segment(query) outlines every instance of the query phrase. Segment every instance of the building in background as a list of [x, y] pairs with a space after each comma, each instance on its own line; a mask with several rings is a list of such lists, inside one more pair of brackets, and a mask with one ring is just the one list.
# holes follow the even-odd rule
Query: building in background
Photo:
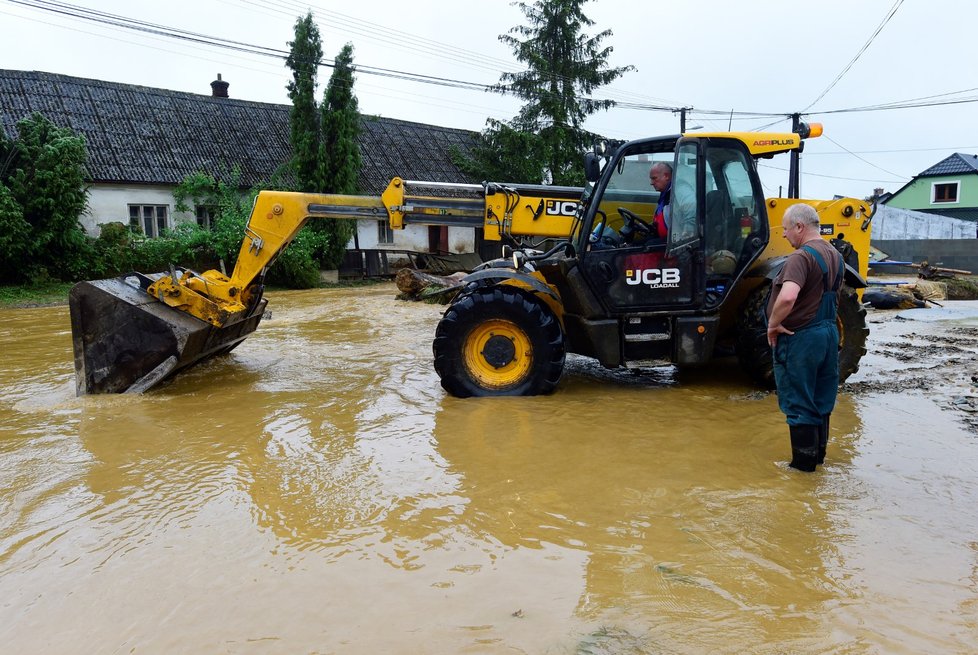
[[[289, 140], [289, 106], [230, 99], [227, 82], [219, 78], [212, 83], [210, 96], [40, 72], [0, 70], [0, 128], [13, 138], [19, 120], [37, 111], [59, 126], [68, 127], [83, 135], [87, 141], [91, 182], [88, 210], [81, 220], [88, 234], [97, 236], [103, 223], [122, 222], [151, 238], [183, 221], [195, 221], [208, 228], [209, 217], [204, 206], [184, 215], [175, 211], [174, 188], [188, 175], [201, 171], [225, 179], [236, 166], [240, 170], [241, 184], [248, 188], [269, 179], [292, 156]], [[470, 182], [453, 162], [452, 151], [467, 152], [476, 135], [469, 131], [363, 115], [359, 143], [362, 161], [358, 187], [364, 195], [380, 195], [392, 177], [450, 183]], [[391, 231], [386, 221], [360, 220], [352, 248], [444, 253], [472, 253], [481, 245], [480, 231], [472, 228], [409, 226], [405, 230]]]
[[978, 155], [955, 153], [916, 175], [906, 184], [883, 201], [886, 206], [894, 208], [912, 210], [978, 223]]

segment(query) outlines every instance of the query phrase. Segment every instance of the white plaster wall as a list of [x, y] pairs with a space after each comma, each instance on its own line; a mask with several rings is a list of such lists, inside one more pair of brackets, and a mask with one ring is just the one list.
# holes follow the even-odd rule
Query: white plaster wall
[[[402, 230], [393, 230], [394, 242], [390, 244], [378, 244], [378, 234], [377, 221], [371, 220], [358, 220], [357, 231], [360, 249], [377, 249], [408, 250], [420, 252], [428, 252], [428, 226], [411, 225]], [[449, 227], [448, 232], [449, 250], [453, 253], [470, 253], [475, 252], [475, 232], [472, 228], [454, 227]], [[347, 247], [352, 249], [355, 245], [351, 241]]]
[[87, 209], [81, 218], [81, 222], [89, 236], [98, 237], [101, 224], [112, 222], [119, 222], [129, 226], [129, 204], [154, 205], [168, 205], [168, 227], [172, 228], [180, 222], [196, 220], [192, 213], [178, 213], [174, 211], [175, 203], [171, 187], [152, 186], [97, 185], [90, 190]]
[[[101, 224], [112, 222], [119, 222], [129, 225], [129, 204], [154, 205], [165, 205], [169, 207], [168, 218], [170, 228], [181, 222], [196, 221], [193, 212], [177, 213], [174, 208], [176, 203], [172, 193], [172, 187], [152, 186], [98, 185], [90, 190], [87, 209], [81, 218], [82, 224], [88, 234], [94, 237], [99, 235]], [[428, 226], [411, 225], [402, 230], [393, 230], [394, 243], [380, 245], [377, 241], [378, 233], [376, 220], [363, 219], [358, 221], [357, 231], [360, 247], [364, 249], [378, 249], [405, 250], [428, 252]], [[448, 234], [450, 253], [470, 253], [475, 251], [475, 232], [472, 228], [449, 227]], [[353, 248], [355, 242], [351, 239], [346, 247]]]
[[974, 222], [961, 220], [934, 214], [879, 205], [873, 218], [871, 232], [872, 239], [885, 240], [928, 239], [976, 239], [976, 226]]

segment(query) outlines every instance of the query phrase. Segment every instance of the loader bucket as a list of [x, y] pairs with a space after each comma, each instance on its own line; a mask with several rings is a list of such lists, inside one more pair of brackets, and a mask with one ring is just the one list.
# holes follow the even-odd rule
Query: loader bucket
[[144, 392], [183, 369], [213, 356], [227, 353], [256, 329], [263, 315], [266, 301], [260, 298], [243, 319], [220, 328], [158, 301], [146, 293], [145, 288], [164, 274], [145, 275], [134, 273], [122, 277], [77, 283], [68, 293], [76, 376], [76, 395], [105, 393]]

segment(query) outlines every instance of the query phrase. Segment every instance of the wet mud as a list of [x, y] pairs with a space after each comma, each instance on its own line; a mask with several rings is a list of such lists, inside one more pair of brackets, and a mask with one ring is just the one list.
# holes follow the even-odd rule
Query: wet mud
[[909, 310], [879, 310], [870, 312], [871, 348], [859, 372], [843, 385], [843, 392], [855, 395], [877, 393], [915, 393], [927, 396], [978, 435], [978, 302], [950, 301], [939, 307]]
[[871, 313], [870, 353], [838, 397], [826, 465], [810, 476], [789, 469], [787, 432], [774, 395], [751, 388], [732, 360], [677, 375], [673, 369], [610, 371], [573, 356], [556, 394], [537, 398], [455, 399], [443, 393], [431, 365], [431, 338], [443, 307], [395, 301], [393, 284], [378, 287], [271, 293], [272, 318], [232, 354], [207, 363], [142, 396], [74, 397], [70, 335], [65, 307], [0, 311], [0, 651], [15, 653], [501, 653], [621, 655], [627, 653], [971, 653], [978, 628], [978, 437], [971, 421], [978, 328], [973, 303], [948, 303], [946, 314]]

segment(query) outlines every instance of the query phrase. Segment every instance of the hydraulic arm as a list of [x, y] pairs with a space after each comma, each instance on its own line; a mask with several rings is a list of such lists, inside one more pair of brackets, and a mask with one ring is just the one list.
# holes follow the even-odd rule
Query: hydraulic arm
[[257, 328], [265, 309], [261, 281], [266, 270], [290, 243], [307, 220], [321, 218], [386, 220], [394, 230], [413, 225], [440, 225], [483, 228], [486, 240], [498, 240], [525, 236], [565, 238], [570, 234], [582, 190], [574, 188], [494, 184], [472, 185], [406, 181], [395, 177], [379, 197], [264, 191], [257, 196], [234, 269], [230, 276], [214, 269], [201, 273], [173, 267], [167, 272], [147, 275], [135, 273], [112, 279], [80, 282], [69, 295], [78, 394], [144, 391], [178, 371], [214, 355], [228, 352]]

